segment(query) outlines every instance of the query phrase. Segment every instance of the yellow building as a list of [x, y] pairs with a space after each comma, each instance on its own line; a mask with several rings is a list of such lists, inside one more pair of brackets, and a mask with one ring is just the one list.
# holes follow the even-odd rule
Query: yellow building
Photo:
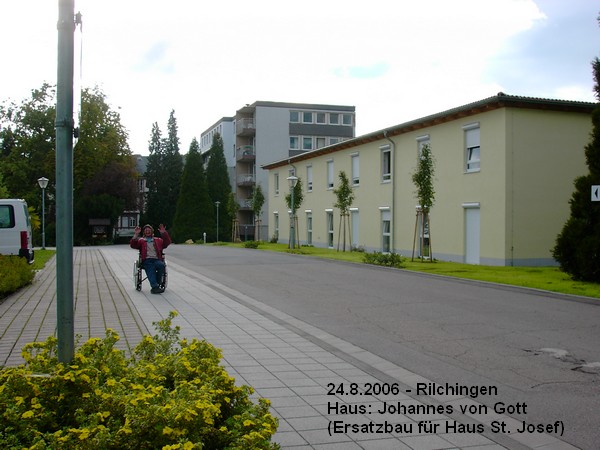
[[[301, 181], [304, 199], [297, 212], [297, 233], [300, 244], [336, 248], [341, 241], [340, 212], [334, 208], [336, 198], [333, 191], [337, 186], [340, 170], [347, 174], [355, 196], [350, 213], [348, 245], [370, 251], [396, 252], [405, 255], [420, 254], [422, 244], [430, 243], [433, 257], [442, 260], [477, 264], [526, 266], [555, 265], [551, 252], [558, 234], [569, 216], [569, 200], [574, 189], [573, 182], [576, 177], [588, 173], [583, 152], [592, 131], [591, 113], [597, 104], [591, 103], [520, 97], [500, 94], [486, 99], [262, 166], [269, 171], [269, 234], [280, 242], [289, 242], [290, 216], [284, 197], [290, 190], [286, 179], [294, 173]], [[423, 240], [418, 236], [416, 222], [420, 219], [412, 175], [416, 168], [419, 149], [429, 143], [435, 163], [434, 185], [435, 202], [431, 210], [431, 223]]]

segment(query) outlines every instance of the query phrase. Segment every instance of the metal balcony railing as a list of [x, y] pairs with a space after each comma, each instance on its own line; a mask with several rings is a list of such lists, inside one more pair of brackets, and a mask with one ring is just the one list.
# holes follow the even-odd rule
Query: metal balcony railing
[[253, 145], [244, 145], [246, 146], [239, 147], [236, 151], [236, 161], [254, 161], [255, 159], [255, 150]]
[[237, 185], [240, 186], [250, 186], [255, 184], [255, 175], [253, 174], [243, 174], [237, 176]]
[[255, 135], [255, 123], [253, 118], [245, 118], [243, 119], [238, 119], [236, 122], [236, 134], [241, 136], [246, 135]]

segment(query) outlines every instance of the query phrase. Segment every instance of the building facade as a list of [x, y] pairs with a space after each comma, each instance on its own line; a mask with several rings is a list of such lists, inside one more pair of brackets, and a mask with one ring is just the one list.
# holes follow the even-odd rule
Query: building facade
[[[569, 216], [569, 203], [575, 178], [586, 173], [584, 149], [589, 140], [592, 127], [591, 114], [596, 104], [511, 96], [500, 93], [493, 97], [372, 133], [320, 149], [262, 165], [269, 172], [269, 233], [283, 243], [289, 240], [290, 216], [284, 199], [289, 190], [286, 179], [292, 174], [303, 180], [304, 200], [298, 211], [298, 234], [301, 244], [336, 248], [340, 239], [340, 214], [334, 207], [339, 172], [343, 170], [349, 178], [355, 197], [349, 216], [350, 245], [370, 250], [420, 256], [422, 242], [430, 243], [433, 257], [440, 260], [502, 266], [524, 266], [555, 265], [551, 252], [558, 234]], [[424, 144], [429, 144], [435, 163], [434, 181], [435, 201], [430, 213], [431, 223], [424, 236], [418, 236], [420, 215], [412, 180], [420, 150]]]
[[[353, 138], [355, 134], [355, 106], [310, 104], [258, 101], [238, 109], [234, 118], [224, 118], [201, 134], [201, 148], [204, 153], [213, 144], [209, 134], [215, 130], [221, 130], [232, 187], [238, 206], [239, 235], [242, 240], [251, 240], [258, 236], [265, 241], [268, 237], [269, 215], [264, 213], [269, 210], [269, 192], [268, 173], [259, 169], [261, 165], [277, 160], [291, 157]], [[261, 186], [265, 199], [262, 217], [255, 217], [252, 208], [252, 198], [254, 190], [257, 185]], [[255, 233], [255, 225], [260, 218], [260, 234]]]

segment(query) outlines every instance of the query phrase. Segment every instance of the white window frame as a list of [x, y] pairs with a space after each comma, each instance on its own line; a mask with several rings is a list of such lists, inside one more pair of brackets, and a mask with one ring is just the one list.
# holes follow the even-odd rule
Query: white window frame
[[464, 161], [464, 169], [466, 173], [480, 172], [480, 122], [469, 124], [462, 127], [464, 131], [465, 152]]
[[300, 112], [298, 111], [290, 111], [290, 123], [300, 123]]
[[381, 182], [390, 182], [392, 175], [392, 160], [391, 145], [385, 145], [380, 147], [381, 155]]
[[328, 190], [333, 189], [334, 185], [334, 161], [331, 159], [326, 162], [327, 164], [327, 188]]
[[316, 123], [319, 124], [326, 124], [327, 122], [327, 116], [325, 112], [317, 112], [316, 115]]
[[330, 145], [337, 144], [339, 141], [340, 143], [340, 138], [336, 137], [330, 137], [329, 140]]
[[430, 144], [430, 136], [428, 135], [424, 135], [416, 138], [417, 142], [417, 156], [420, 160], [420, 158], [422, 154], [422, 150], [425, 145]]
[[381, 217], [381, 245], [382, 253], [391, 253], [391, 213], [389, 207], [380, 207]]
[[[301, 111], [302, 119], [302, 123], [309, 123], [309, 124], [313, 123], [313, 112], [307, 111], [303, 111], [302, 113]], [[305, 120], [308, 118], [310, 120]], [[308, 117], [306, 116], [311, 115]]]
[[297, 136], [290, 136], [289, 141], [290, 139], [290, 149], [294, 150], [298, 150], [299, 148], [299, 137]]
[[334, 218], [333, 209], [326, 209], [325, 212], [326, 212], [327, 240], [327, 244], [328, 248], [333, 248], [334, 246]]
[[327, 138], [325, 137], [317, 137], [315, 138], [316, 142], [316, 149], [318, 149], [327, 146]]
[[313, 140], [312, 136], [303, 136], [302, 139], [302, 150], [306, 151], [310, 151], [313, 150]]
[[312, 226], [313, 228], [313, 219], [312, 210], [306, 210], [305, 213], [306, 213], [306, 217], [307, 239], [307, 245], [312, 245], [312, 241], [313, 231]]
[[313, 170], [312, 165], [308, 165], [306, 168], [307, 185], [306, 186], [307, 192], [312, 192], [313, 190]]
[[340, 120], [340, 114], [338, 113], [329, 113], [329, 124], [332, 125], [338, 125]]
[[351, 180], [352, 186], [359, 186], [360, 184], [360, 164], [359, 155], [358, 153], [350, 154], [351, 158]]
[[275, 195], [279, 195], [279, 173], [274, 173], [274, 193]]
[[352, 114], [347, 113], [343, 113], [342, 116], [342, 125], [347, 126], [352, 126], [353, 122], [352, 118]]

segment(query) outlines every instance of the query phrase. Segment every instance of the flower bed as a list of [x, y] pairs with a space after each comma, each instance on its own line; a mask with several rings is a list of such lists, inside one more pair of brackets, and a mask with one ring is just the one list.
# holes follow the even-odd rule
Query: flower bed
[[237, 385], [220, 364], [221, 351], [205, 341], [179, 339], [179, 327], [171, 328], [176, 313], [171, 313], [167, 319], [154, 324], [158, 332], [156, 336], [145, 336], [129, 358], [114, 346], [120, 337], [109, 328], [104, 339], [92, 338], [79, 347], [70, 366], [59, 363], [56, 356], [57, 340], [53, 336], [44, 342], [28, 344], [23, 350], [24, 366], [0, 369], [0, 448], [7, 449], [228, 449], [276, 449], [280, 447], [270, 441], [277, 428], [277, 419], [269, 413], [269, 400], [259, 399], [256, 403], [251, 400], [252, 387]]

